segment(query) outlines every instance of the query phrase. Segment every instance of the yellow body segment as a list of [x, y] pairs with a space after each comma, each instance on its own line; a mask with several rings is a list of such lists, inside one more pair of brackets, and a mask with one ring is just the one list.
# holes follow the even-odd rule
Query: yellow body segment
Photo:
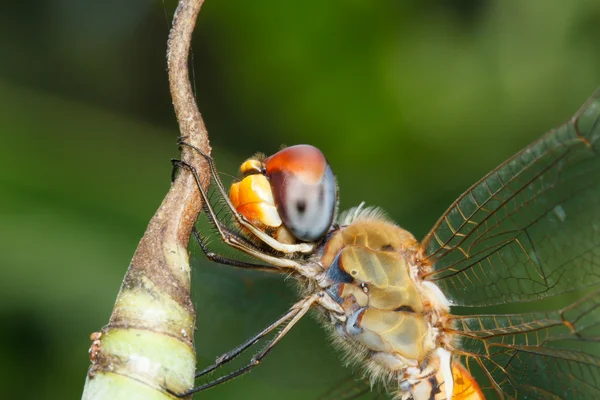
[[394, 379], [397, 389], [393, 390], [398, 399], [441, 400], [448, 399], [453, 391], [451, 360], [450, 352], [440, 346], [440, 315], [447, 313], [447, 308], [437, 308], [445, 302], [432, 298], [434, 291], [420, 280], [415, 260], [418, 253], [418, 243], [410, 233], [380, 218], [354, 220], [340, 228], [331, 235], [324, 248], [321, 263], [327, 270], [332, 298], [344, 309], [348, 320], [338, 324], [336, 332], [347, 340], [354, 341], [368, 349], [364, 360], [368, 372], [376, 379]]
[[458, 363], [454, 362], [452, 365], [452, 371], [454, 383], [454, 387], [452, 400], [486, 400], [478, 384], [468, 370]]
[[346, 327], [346, 333], [353, 339], [360, 342], [372, 351], [400, 356], [404, 364], [417, 365], [424, 360], [433, 345], [428, 339], [427, 317], [423, 314], [423, 302], [415, 283], [411, 277], [407, 255], [417, 243], [412, 235], [393, 224], [382, 221], [355, 221], [340, 229], [332, 235], [327, 244], [322, 259], [322, 264], [327, 267], [339, 270], [344, 282], [337, 285], [337, 297], [352, 323]]
[[369, 307], [364, 313], [360, 322], [363, 332], [357, 335], [356, 339], [361, 341], [368, 346], [371, 350], [394, 354], [396, 353], [407, 359], [419, 361], [427, 351], [425, 338], [427, 334], [427, 323], [424, 317], [418, 314], [399, 311], [387, 311]]
[[357, 221], [337, 231], [327, 242], [325, 246], [325, 251], [321, 261], [324, 267], [327, 268], [342, 248], [349, 245], [354, 245], [363, 247], [377, 251], [404, 251], [416, 248], [418, 244], [414, 236], [407, 231], [391, 223], [385, 221], [372, 219], [374, 220], [363, 220]]
[[400, 252], [392, 251], [376, 251], [360, 245], [345, 246], [341, 252], [341, 263], [345, 272], [361, 283], [368, 283], [369, 296], [369, 306], [380, 310], [395, 310], [402, 305], [416, 312], [422, 311], [423, 305], [414, 283], [409, 274], [409, 267], [407, 262]]

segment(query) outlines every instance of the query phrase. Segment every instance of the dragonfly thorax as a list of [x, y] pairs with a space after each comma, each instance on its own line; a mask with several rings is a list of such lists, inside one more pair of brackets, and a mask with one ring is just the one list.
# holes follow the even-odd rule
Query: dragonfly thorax
[[405, 393], [418, 400], [417, 393], [428, 393], [426, 399], [431, 398], [432, 391], [418, 385], [423, 384], [431, 388], [431, 377], [445, 372], [450, 383], [447, 389], [451, 394], [451, 370], [449, 352], [444, 349], [444, 316], [449, 312], [449, 304], [441, 292], [432, 283], [422, 281], [419, 276], [418, 255], [419, 244], [410, 233], [389, 222], [371, 210], [355, 214], [353, 220], [335, 230], [324, 245], [320, 262], [324, 269], [323, 276], [318, 277], [321, 286], [343, 310], [345, 319], [333, 314], [329, 320], [334, 324], [333, 337], [346, 351], [351, 361], [363, 366], [372, 379], [395, 384], [399, 396]]

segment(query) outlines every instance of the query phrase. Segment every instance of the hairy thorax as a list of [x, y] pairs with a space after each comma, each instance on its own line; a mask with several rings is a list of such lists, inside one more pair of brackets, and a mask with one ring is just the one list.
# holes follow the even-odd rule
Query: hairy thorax
[[449, 302], [435, 284], [420, 279], [420, 271], [425, 267], [419, 264], [419, 244], [411, 234], [380, 217], [356, 219], [332, 232], [322, 250], [319, 261], [324, 269], [322, 276], [318, 277], [319, 284], [344, 309], [344, 316], [328, 314], [333, 327], [333, 340], [344, 349], [350, 362], [363, 366], [369, 379], [382, 382], [399, 398], [408, 398], [408, 392], [416, 399], [448, 399], [452, 392], [452, 370], [449, 351], [445, 349], [450, 339], [445, 332], [448, 322]]

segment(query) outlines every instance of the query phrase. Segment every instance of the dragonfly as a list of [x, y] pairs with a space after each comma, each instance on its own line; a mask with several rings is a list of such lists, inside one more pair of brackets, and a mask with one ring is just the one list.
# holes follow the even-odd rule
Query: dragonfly
[[[217, 193], [234, 220], [228, 224], [215, 209], [194, 168], [182, 161], [175, 162], [178, 167], [190, 169], [195, 174], [207, 215], [225, 244], [253, 258], [248, 262], [211, 251], [205, 238], [194, 229], [194, 235], [209, 260], [236, 267], [285, 274], [297, 281], [300, 299], [288, 311], [255, 335], [216, 359], [215, 363], [197, 373], [196, 378], [204, 377], [262, 343], [244, 366], [177, 395], [183, 398], [226, 382], [255, 369], [309, 310], [316, 309], [326, 333], [367, 382], [365, 391], [377, 387], [390, 398], [405, 400], [557, 399], [600, 399], [600, 92], [595, 93], [567, 123], [547, 133], [490, 172], [454, 201], [421, 242], [388, 218], [377, 208], [360, 206], [338, 214], [338, 188], [333, 171], [322, 151], [310, 145], [289, 146], [270, 156], [257, 154], [240, 165], [241, 176], [227, 192], [212, 158], [195, 149], [206, 158]], [[363, 392], [353, 383], [341, 384], [327, 399], [350, 399]]]

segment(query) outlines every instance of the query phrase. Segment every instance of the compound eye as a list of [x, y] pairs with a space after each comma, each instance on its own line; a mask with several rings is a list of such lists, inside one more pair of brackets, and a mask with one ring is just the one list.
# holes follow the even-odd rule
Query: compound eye
[[333, 173], [326, 159], [320, 150], [313, 146], [307, 145], [298, 145], [283, 149], [265, 160], [266, 174], [269, 178], [276, 206], [284, 225], [297, 239], [304, 241], [314, 241], [324, 236], [329, 229], [333, 221], [337, 198], [337, 187]]

